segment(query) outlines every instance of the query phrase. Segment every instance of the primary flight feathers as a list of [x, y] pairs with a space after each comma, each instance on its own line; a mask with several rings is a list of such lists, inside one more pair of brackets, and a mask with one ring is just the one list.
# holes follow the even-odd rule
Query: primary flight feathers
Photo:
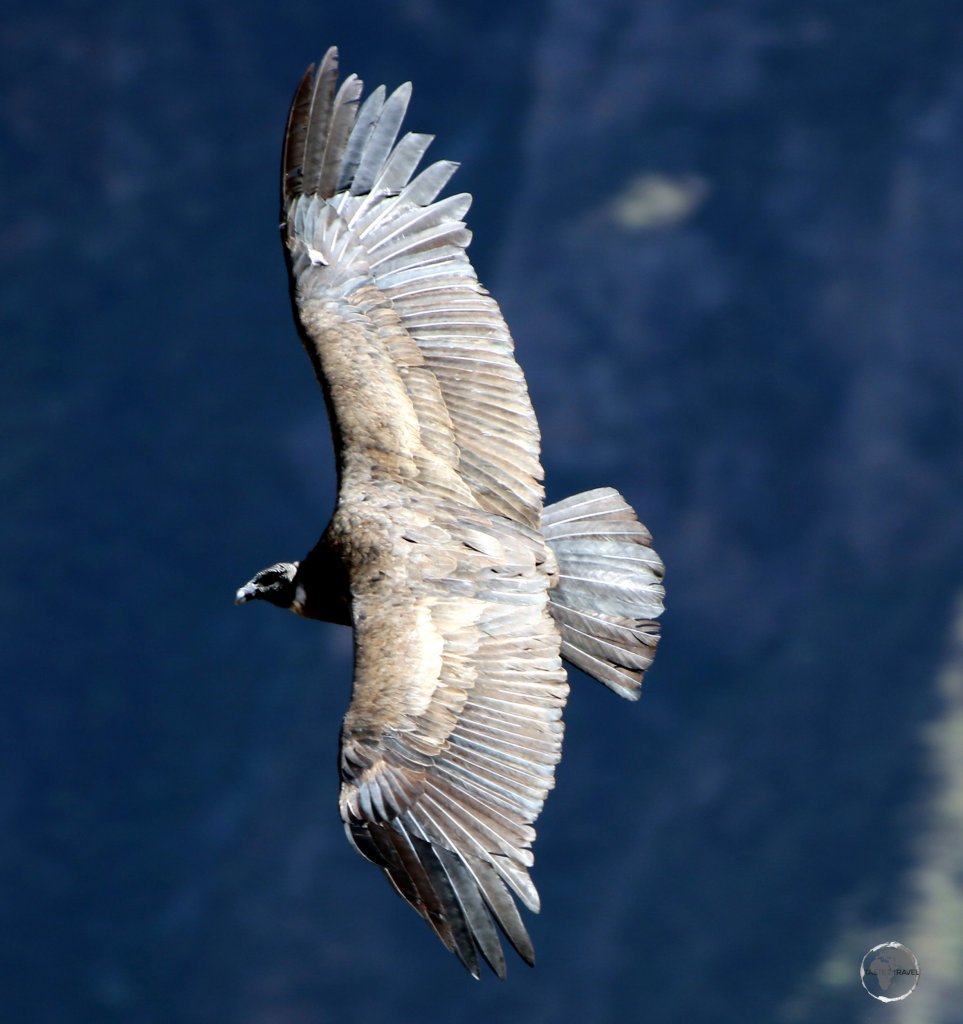
[[507, 327], [496, 304], [479, 284], [466, 254], [468, 195], [437, 198], [457, 166], [441, 160], [416, 173], [432, 136], [399, 133], [412, 89], [407, 83], [388, 96], [381, 86], [361, 102], [362, 83], [352, 74], [339, 86], [335, 48], [303, 77], [291, 106], [283, 150], [282, 225], [299, 331], [326, 397], [336, 444], [339, 485], [337, 508], [318, 544], [302, 561], [270, 566], [238, 591], [238, 604], [258, 597], [312, 618], [349, 623], [354, 628], [355, 679], [341, 734], [341, 812], [349, 838], [477, 978], [481, 957], [502, 977], [506, 968], [498, 928], [527, 963], [533, 963], [533, 948], [513, 898], [537, 912], [539, 898], [529, 876], [535, 821], [551, 786], [561, 750], [563, 708], [569, 691], [562, 656], [623, 696], [635, 700], [658, 641], [662, 565], [630, 506], [612, 489], [593, 490], [544, 509], [539, 431]]

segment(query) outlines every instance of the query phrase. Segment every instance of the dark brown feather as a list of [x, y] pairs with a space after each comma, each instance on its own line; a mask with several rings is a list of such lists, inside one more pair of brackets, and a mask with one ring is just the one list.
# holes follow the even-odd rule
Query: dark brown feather
[[325, 150], [333, 113], [333, 106], [338, 74], [338, 52], [336, 47], [331, 47], [325, 54], [315, 76], [309, 104], [306, 113], [306, 126], [303, 149], [301, 193], [309, 196], [318, 194]]
[[292, 199], [301, 194], [301, 186], [304, 146], [312, 97], [315, 65], [311, 64], [305, 72], [295, 93], [289, 109], [282, 154], [281, 197], [281, 220], [285, 220]]

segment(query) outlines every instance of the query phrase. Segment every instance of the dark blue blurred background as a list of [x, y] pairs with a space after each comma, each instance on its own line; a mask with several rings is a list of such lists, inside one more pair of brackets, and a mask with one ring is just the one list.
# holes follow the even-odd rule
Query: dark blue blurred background
[[[301, 1024], [352, 1021], [803, 1022], [963, 1020], [963, 365], [963, 12], [956, 0], [634, 0], [486, 2], [53, 3], [3, 15], [0, 186], [2, 786], [2, 1021], [15, 1023]], [[618, 485], [650, 525], [669, 572], [664, 645], [638, 707], [576, 675], [558, 784], [540, 823], [535, 874], [545, 909], [530, 924], [540, 963], [475, 984], [344, 839], [337, 813], [336, 743], [351, 673], [349, 632], [231, 603], [236, 587], [270, 560], [303, 555], [327, 521], [335, 488], [324, 408], [291, 324], [277, 225], [278, 150], [290, 93], [306, 65], [333, 41], [369, 85], [415, 81], [408, 128], [437, 133], [432, 155], [462, 161], [455, 186], [475, 193], [473, 261], [511, 323], [543, 429], [549, 499], [597, 485]], [[899, 938], [919, 954], [924, 980], [900, 1008], [876, 1005], [859, 989], [858, 962], [870, 945]]]

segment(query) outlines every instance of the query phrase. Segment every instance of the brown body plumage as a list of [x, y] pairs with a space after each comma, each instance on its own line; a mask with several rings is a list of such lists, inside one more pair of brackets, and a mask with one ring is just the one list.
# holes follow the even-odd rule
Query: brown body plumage
[[477, 977], [479, 952], [500, 976], [506, 971], [496, 923], [526, 961], [533, 962], [532, 946], [511, 895], [537, 911], [538, 896], [529, 877], [534, 829], [561, 752], [561, 713], [569, 690], [561, 655], [626, 697], [635, 697], [656, 645], [662, 568], [631, 508], [611, 489], [588, 492], [544, 510], [538, 429], [510, 336], [496, 304], [478, 283], [466, 255], [468, 195], [435, 200], [456, 167], [443, 160], [412, 176], [432, 137], [398, 133], [411, 91], [406, 84], [386, 99], [381, 87], [359, 106], [361, 83], [352, 75], [337, 89], [337, 53], [332, 47], [317, 70], [309, 69], [293, 100], [285, 139], [282, 178], [282, 227], [300, 333], [326, 396], [336, 443], [339, 480], [338, 508], [318, 545], [304, 560], [265, 569], [238, 593], [238, 602], [261, 597], [310, 617], [350, 623], [354, 627], [355, 679], [341, 738], [341, 813], [349, 837]]

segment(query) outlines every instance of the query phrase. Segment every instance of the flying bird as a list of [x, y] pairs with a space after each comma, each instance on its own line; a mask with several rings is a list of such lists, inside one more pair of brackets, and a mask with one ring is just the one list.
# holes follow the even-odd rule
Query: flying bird
[[336, 451], [339, 497], [331, 520], [315, 547], [301, 561], [275, 563], [237, 591], [237, 604], [260, 598], [309, 618], [353, 626], [355, 682], [340, 734], [340, 811], [350, 843], [376, 866], [476, 978], [481, 958], [502, 978], [507, 966], [496, 926], [526, 962], [534, 964], [533, 947], [515, 901], [536, 912], [540, 901], [530, 876], [534, 830], [561, 754], [562, 712], [569, 690], [562, 658], [629, 700], [636, 699], [657, 645], [663, 570], [648, 532], [616, 489], [599, 488], [544, 507], [539, 431], [509, 331], [496, 303], [479, 283], [468, 257], [467, 193], [438, 198], [457, 166], [443, 159], [416, 172], [433, 136], [400, 130], [412, 91], [408, 83], [389, 94], [380, 86], [361, 103], [363, 83], [353, 74], [338, 87], [338, 51], [333, 48], [303, 76], [292, 101], [282, 150], [281, 225], [296, 323], [326, 400]]

